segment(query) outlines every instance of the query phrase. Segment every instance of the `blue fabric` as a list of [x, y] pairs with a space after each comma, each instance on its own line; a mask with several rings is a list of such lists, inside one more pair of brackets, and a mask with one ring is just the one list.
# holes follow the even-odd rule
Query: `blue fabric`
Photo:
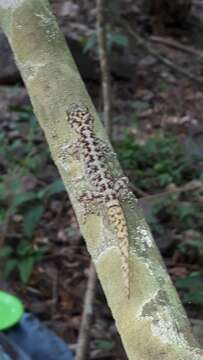
[[15, 344], [5, 335], [2, 333], [0, 333], [0, 349], [3, 353], [3, 355], [1, 355], [0, 360], [31, 360], [31, 358], [27, 355]]
[[39, 320], [30, 314], [25, 313], [20, 323], [13, 327], [8, 330], [4, 331], [8, 338], [14, 343], [32, 360], [73, 360], [73, 356], [68, 347], [64, 342], [51, 331], [41, 324]]

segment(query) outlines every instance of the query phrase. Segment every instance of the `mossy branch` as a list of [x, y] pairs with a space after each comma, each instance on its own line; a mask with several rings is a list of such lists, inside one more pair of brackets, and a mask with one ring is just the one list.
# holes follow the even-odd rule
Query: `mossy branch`
[[[137, 360], [192, 360], [203, 359], [201, 353], [191, 333], [188, 321], [176, 292], [166, 271], [146, 223], [135, 199], [123, 201], [122, 205], [127, 220], [130, 238], [130, 273], [131, 295], [129, 300], [126, 298], [122, 283], [120, 255], [117, 240], [111, 227], [107, 225], [103, 215], [89, 215], [85, 224], [81, 223], [81, 214], [82, 208], [77, 196], [78, 192], [85, 188], [88, 184], [82, 179], [75, 185], [75, 179], [80, 178], [83, 173], [82, 164], [76, 160], [68, 161], [63, 150], [76, 139], [76, 135], [71, 131], [67, 121], [66, 111], [73, 102], [86, 105], [95, 118], [95, 131], [97, 136], [109, 143], [106, 135], [63, 37], [57, 25], [47, 0], [0, 0], [0, 17], [1, 25], [9, 40], [18, 66], [20, 70], [30, 96], [35, 113], [45, 133], [54, 160], [59, 170], [69, 194], [90, 253], [95, 264], [96, 268], [114, 317], [129, 359]], [[115, 172], [119, 172], [120, 168], [118, 162], [114, 160]]]

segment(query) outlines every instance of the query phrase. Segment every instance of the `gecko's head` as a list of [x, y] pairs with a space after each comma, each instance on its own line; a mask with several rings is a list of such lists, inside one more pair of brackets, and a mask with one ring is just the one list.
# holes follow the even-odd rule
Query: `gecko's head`
[[91, 115], [87, 107], [85, 106], [80, 106], [76, 104], [72, 104], [69, 108], [67, 112], [69, 123], [72, 129], [73, 128], [77, 133], [81, 133], [85, 130], [89, 128], [91, 129], [93, 121], [93, 117]]

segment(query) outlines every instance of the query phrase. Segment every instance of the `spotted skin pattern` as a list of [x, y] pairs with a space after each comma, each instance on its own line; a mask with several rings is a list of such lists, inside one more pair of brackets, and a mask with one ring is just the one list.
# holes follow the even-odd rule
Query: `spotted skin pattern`
[[125, 188], [126, 191], [127, 182], [125, 177], [121, 178], [116, 181], [113, 176], [105, 158], [105, 150], [110, 151], [110, 149], [107, 150], [101, 140], [96, 137], [93, 129], [94, 121], [93, 117], [85, 106], [80, 106], [76, 104], [72, 104], [67, 112], [69, 124], [78, 135], [78, 140], [72, 146], [79, 155], [79, 157], [83, 160], [85, 177], [89, 182], [93, 190], [93, 191], [84, 193], [80, 198], [84, 205], [88, 213], [89, 204], [94, 202], [102, 204], [106, 210], [110, 224], [112, 225], [119, 241], [119, 246], [121, 254], [121, 262], [124, 286], [126, 295], [129, 299], [130, 294], [129, 277], [129, 265], [128, 230], [125, 217], [119, 200], [120, 195]]

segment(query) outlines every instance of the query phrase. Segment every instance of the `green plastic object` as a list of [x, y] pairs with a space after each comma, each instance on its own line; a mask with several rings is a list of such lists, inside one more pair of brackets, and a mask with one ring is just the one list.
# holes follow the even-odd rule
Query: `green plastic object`
[[0, 331], [8, 328], [16, 324], [21, 318], [23, 314], [24, 310], [23, 306], [20, 300], [14, 296], [2, 291], [0, 291]]

